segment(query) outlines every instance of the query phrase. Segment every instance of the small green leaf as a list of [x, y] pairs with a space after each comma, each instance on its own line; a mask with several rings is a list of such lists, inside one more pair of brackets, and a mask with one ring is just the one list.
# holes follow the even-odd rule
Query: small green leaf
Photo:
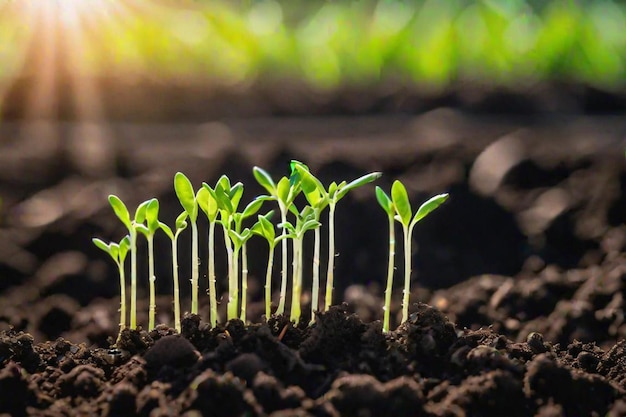
[[159, 208], [159, 204], [158, 199], [154, 198], [149, 201], [146, 207], [146, 220], [148, 228], [153, 235], [159, 228], [159, 222], [158, 218]]
[[216, 189], [219, 185], [223, 189], [228, 193], [231, 189], [231, 184], [230, 180], [226, 175], [222, 175], [216, 184]]
[[119, 260], [121, 264], [123, 264], [129, 251], [130, 247], [130, 237], [127, 235], [120, 241], [119, 246]]
[[266, 171], [256, 166], [253, 169], [253, 173], [255, 178], [259, 184], [265, 188], [269, 194], [275, 196], [276, 194], [276, 186], [273, 181], [270, 175]]
[[98, 238], [93, 238], [92, 241], [96, 247], [97, 247], [103, 251], [110, 255], [111, 254], [110, 250], [110, 246], [104, 242], [104, 241]]
[[171, 239], [169, 240], [174, 240], [174, 235], [171, 228], [166, 224], [162, 222], [159, 222], [159, 226], [163, 232]]
[[389, 216], [393, 216], [394, 210], [393, 203], [390, 197], [377, 185], [375, 191], [377, 200], [379, 204], [385, 211]]
[[193, 187], [189, 179], [181, 172], [177, 172], [174, 181], [174, 186], [176, 194], [182, 206], [189, 216], [190, 220], [193, 222], [197, 221], [198, 207], [195, 198]]
[[338, 187], [337, 183], [333, 181], [329, 186], [328, 191], [328, 195], [334, 197]]
[[135, 230], [141, 233], [145, 236], [148, 237], [151, 235], [150, 231], [145, 225], [141, 224], [135, 224]]
[[116, 243], [111, 243], [110, 246], [110, 256], [117, 262], [119, 262], [119, 245]]
[[209, 222], [213, 222], [216, 220], [219, 209], [218, 204], [216, 198], [215, 190], [211, 188], [207, 183], [203, 183], [203, 187], [209, 195], [208, 200], [206, 200], [206, 207], [205, 214], [207, 215]]
[[226, 211], [228, 215], [232, 214], [234, 211], [234, 209], [230, 199], [224, 188], [221, 185], [216, 188], [215, 193], [215, 197], [217, 201], [217, 204], [220, 210]]
[[447, 194], [440, 194], [432, 197], [420, 206], [411, 223], [413, 225], [417, 223], [442, 204], [448, 199], [449, 195]]
[[313, 230], [321, 226], [321, 223], [313, 219], [312, 219], [305, 221], [303, 225], [301, 226], [302, 232], [303, 233], [310, 230]]
[[347, 193], [351, 190], [372, 182], [376, 180], [382, 176], [382, 172], [376, 172], [368, 174], [354, 180], [341, 188], [337, 195], [337, 201], [344, 197]]
[[391, 195], [393, 203], [395, 207], [396, 211], [400, 218], [400, 222], [405, 226], [408, 226], [411, 221], [412, 212], [411, 211], [411, 207], [407, 192], [405, 187], [400, 181], [396, 180], [392, 186]]
[[108, 199], [110, 204], [114, 211], [114, 212], [119, 219], [129, 230], [132, 228], [132, 225], [129, 212], [127, 208], [120, 198], [114, 195], [109, 195]]
[[182, 230], [186, 228], [187, 224], [186, 220], [188, 216], [187, 212], [185, 211], [184, 211], [176, 218], [175, 222], [175, 226], [177, 230]]
[[285, 203], [287, 202], [290, 196], [290, 190], [291, 186], [288, 178], [284, 177], [282, 177], [280, 181], [278, 183], [276, 192], [277, 194], [278, 199]]
[[235, 247], [239, 248], [243, 245], [244, 239], [241, 235], [233, 230], [228, 230], [228, 235], [231, 240], [235, 246]]
[[294, 226], [289, 222], [279, 223], [278, 226], [279, 228], [283, 228], [287, 230], [289, 232], [295, 235], [296, 235], [296, 230]]
[[137, 208], [135, 212], [134, 222], [137, 223], [144, 223], [146, 218], [146, 213], [147, 207], [151, 200], [147, 200], [143, 202], [137, 207]]
[[199, 189], [196, 195], [195, 199], [197, 203], [199, 208], [208, 216], [209, 206], [209, 199], [211, 199], [211, 195], [207, 188], [209, 184], [203, 183], [203, 187]]
[[238, 207], [244, 191], [244, 187], [242, 183], [239, 182], [234, 185], [233, 186], [228, 194], [230, 200], [232, 205], [232, 210], [233, 212], [237, 211]]
[[[258, 218], [258, 222], [254, 225], [257, 226], [258, 224], [258, 233], [264, 237], [270, 242], [275, 239], [275, 230], [273, 225], [267, 217], [259, 215]], [[255, 231], [253, 226], [253, 232]]]
[[242, 218], [247, 218], [257, 213], [263, 204], [265, 200], [263, 199], [255, 199], [250, 203], [246, 206], [242, 213]]

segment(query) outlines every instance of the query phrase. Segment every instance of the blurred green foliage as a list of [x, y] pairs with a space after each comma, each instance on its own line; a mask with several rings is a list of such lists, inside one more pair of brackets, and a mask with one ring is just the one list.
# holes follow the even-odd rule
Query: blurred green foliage
[[[291, 79], [301, 81], [321, 90], [344, 86], [401, 84], [437, 90], [468, 81], [521, 88], [539, 81], [552, 80], [587, 84], [606, 89], [621, 89], [626, 78], [626, 5], [608, 0], [583, 2], [570, 0], [554, 1], [491, 0], [476, 1], [448, 0], [406, 1], [394, 0], [339, 2], [333, 1], [275, 0], [226, 2], [196, 1], [151, 2], [150, 13], [129, 11], [90, 22], [90, 31], [79, 70], [97, 74], [201, 80], [232, 86], [258, 81]], [[25, 29], [16, 30], [0, 16], [0, 77], [11, 72], [9, 63], [18, 58], [23, 43], [14, 41]]]

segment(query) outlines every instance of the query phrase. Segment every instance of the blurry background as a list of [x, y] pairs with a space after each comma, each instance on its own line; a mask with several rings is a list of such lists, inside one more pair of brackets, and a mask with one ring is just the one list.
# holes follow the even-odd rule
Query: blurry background
[[[246, 185], [245, 201], [262, 192], [252, 177], [251, 167], [259, 164], [275, 176], [286, 175], [290, 158], [305, 161], [323, 182], [350, 180], [375, 169], [385, 173], [379, 184], [387, 190], [396, 177], [405, 182], [415, 204], [438, 192], [451, 192], [452, 200], [416, 228], [417, 247], [414, 256], [415, 299], [429, 301], [435, 292], [484, 273], [513, 276], [542, 272], [547, 264], [566, 270], [600, 264], [611, 250], [621, 252], [626, 216], [624, 155], [626, 92], [626, 4], [610, 1], [304, 1], [288, 1], [0, 0], [0, 321], [48, 339], [63, 335], [99, 343], [115, 331], [118, 285], [113, 263], [91, 245], [91, 236], [119, 240], [124, 233], [105, 200], [110, 192], [121, 196], [131, 208], [152, 196], [161, 199], [163, 220], [171, 224], [180, 210], [171, 186], [175, 171], [184, 171], [198, 188], [203, 180], [213, 184], [223, 172]], [[367, 293], [378, 294], [386, 269], [387, 221], [370, 188], [359, 189], [337, 206], [337, 298], [364, 299]], [[168, 241], [157, 239], [161, 320], [169, 321], [170, 270]], [[264, 241], [251, 249], [252, 278], [263, 273], [266, 254]], [[251, 280], [251, 299], [260, 300], [260, 287]], [[182, 255], [181, 278], [190, 274]], [[187, 233], [180, 248], [189, 247]]]

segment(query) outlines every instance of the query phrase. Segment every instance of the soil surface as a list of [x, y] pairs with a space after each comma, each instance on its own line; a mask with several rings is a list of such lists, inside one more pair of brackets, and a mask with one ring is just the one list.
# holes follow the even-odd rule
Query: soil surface
[[[624, 161], [626, 121], [612, 116], [491, 117], [440, 109], [419, 116], [253, 119], [182, 125], [122, 124], [4, 124], [0, 132], [0, 416], [134, 415], [149, 416], [626, 416], [626, 165]], [[450, 200], [416, 227], [411, 317], [399, 327], [402, 267], [398, 266], [392, 312], [393, 332], [382, 334], [382, 295], [387, 265], [387, 222], [370, 186], [356, 190], [337, 205], [336, 306], [310, 326], [294, 326], [286, 317], [263, 318], [262, 285], [267, 250], [265, 242], [250, 243], [249, 324], [234, 320], [212, 329], [208, 324], [208, 297], [201, 297], [200, 315], [186, 316], [181, 336], [172, 329], [170, 245], [162, 235], [157, 238], [158, 327], [151, 332], [125, 330], [115, 347], [119, 304], [116, 268], [91, 242], [92, 236], [119, 240], [124, 232], [107, 204], [107, 194], [117, 194], [131, 207], [153, 196], [160, 199], [163, 220], [170, 224], [181, 210], [171, 186], [175, 171], [185, 172], [195, 184], [213, 183], [223, 173], [245, 184], [244, 201], [261, 193], [250, 171], [257, 164], [277, 176], [287, 174], [290, 159], [304, 160], [324, 183], [352, 179], [372, 170], [385, 173], [377, 184], [388, 190], [394, 178], [404, 181], [415, 205], [436, 193], [450, 192]], [[183, 309], [188, 309], [189, 238], [185, 233], [180, 244]], [[140, 280], [139, 323], [147, 323], [147, 280]], [[304, 311], [310, 311], [309, 271], [305, 270]], [[147, 273], [144, 257], [140, 257], [140, 278]], [[225, 264], [219, 261], [218, 276], [225, 277]], [[225, 280], [218, 280], [219, 291], [227, 290]], [[278, 283], [279, 255], [274, 276]]]

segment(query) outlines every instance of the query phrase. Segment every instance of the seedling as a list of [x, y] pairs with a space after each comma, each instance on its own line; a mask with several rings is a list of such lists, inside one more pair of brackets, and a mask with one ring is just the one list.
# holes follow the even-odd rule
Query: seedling
[[[223, 176], [213, 190], [205, 184], [204, 188], [212, 195], [216, 202], [220, 213], [220, 223], [223, 228], [226, 247], [229, 260], [229, 297], [227, 311], [228, 320], [239, 317], [237, 313], [239, 302], [239, 257], [240, 251], [242, 256], [242, 292], [247, 291], [247, 263], [246, 242], [253, 235], [249, 229], [242, 230], [243, 220], [253, 215], [259, 210], [266, 198], [261, 197], [254, 200], [241, 212], [236, 212], [244, 191], [243, 184], [237, 183], [231, 187], [229, 178]], [[246, 309], [245, 305], [247, 294], [243, 293], [242, 298], [242, 308], [240, 317], [245, 319]]]
[[356, 188], [372, 182], [379, 178], [383, 174], [379, 172], [374, 172], [358, 178], [348, 183], [344, 181], [340, 183], [332, 182], [327, 191], [319, 180], [311, 174], [305, 165], [297, 161], [292, 161], [292, 170], [295, 170], [301, 178], [302, 187], [305, 193], [310, 199], [312, 196], [315, 202], [313, 206], [317, 206], [321, 210], [327, 206], [329, 207], [328, 225], [329, 229], [328, 257], [326, 289], [324, 311], [328, 310], [332, 303], [332, 298], [334, 279], [335, 240], [334, 221], [335, 212], [337, 203], [350, 191]]
[[[149, 321], [148, 330], [152, 330], [155, 326], [156, 304], [155, 282], [156, 280], [154, 264], [154, 236], [156, 231], [160, 229], [160, 224], [158, 219], [159, 203], [157, 199], [154, 198], [141, 204], [135, 222], [135, 228], [145, 236], [147, 240], [148, 248], [149, 274]], [[146, 225], [143, 224], [145, 219]]]
[[213, 189], [207, 184], [203, 182], [203, 186], [198, 192], [196, 196], [196, 200], [200, 209], [204, 212], [207, 217], [209, 225], [208, 238], [208, 281], [210, 304], [210, 321], [212, 326], [216, 328], [218, 321], [216, 289], [215, 258], [215, 227], [219, 212], [217, 203], [214, 197], [215, 193]]
[[142, 212], [145, 208], [147, 202], [142, 203], [137, 209], [135, 215], [135, 220], [131, 220], [129, 212], [127, 208], [120, 198], [114, 195], [110, 195], [108, 199], [110, 204], [119, 220], [123, 223], [129, 233], [131, 261], [131, 292], [130, 315], [130, 329], [137, 329], [136, 311], [137, 313], [137, 230], [135, 226], [138, 223], [137, 220], [141, 220], [139, 223], [143, 222], [142, 216]]
[[[253, 173], [257, 182], [267, 190], [269, 197], [277, 202], [281, 216], [280, 223], [287, 223], [287, 211], [294, 211], [297, 215], [297, 211], [293, 205], [294, 200], [301, 191], [299, 180], [293, 174], [293, 169], [291, 178], [283, 177], [276, 184], [266, 171], [261, 168], [254, 166]], [[288, 266], [287, 253], [287, 242], [284, 237], [281, 244], [282, 252], [282, 256], [281, 285], [279, 302], [276, 314], [283, 314], [285, 310], [285, 298], [287, 282], [287, 270]], [[280, 236], [286, 236], [287, 231], [284, 227]]]
[[199, 269], [198, 230], [197, 225], [198, 205], [192, 184], [188, 178], [181, 172], [177, 172], [174, 179], [174, 188], [181, 205], [187, 214], [191, 224], [192, 236], [192, 244], [191, 265], [192, 275], [191, 279], [192, 293], [191, 314], [198, 314], [198, 285]]
[[385, 293], [385, 297], [383, 309], [384, 310], [383, 327], [383, 332], [387, 333], [389, 330], [390, 315], [391, 297], [393, 285], [395, 250], [395, 225], [394, 221], [395, 211], [395, 207], [391, 199], [378, 185], [376, 188], [376, 197], [378, 202], [387, 214], [388, 216], [389, 238], [389, 253], [388, 260], [387, 283]]
[[178, 257], [177, 242], [180, 234], [188, 225], [186, 221], [188, 215], [186, 210], [177, 217], [175, 224], [175, 232], [167, 225], [165, 223], [159, 222], [159, 226], [166, 234], [170, 238], [172, 245], [173, 290], [174, 298], [174, 316], [175, 328], [180, 334], [182, 330], [181, 323], [180, 294], [178, 268]]
[[[408, 312], [410, 289], [411, 261], [411, 252], [412, 234], [416, 224], [448, 199], [448, 194], [440, 194], [432, 197], [420, 206], [414, 216], [412, 214], [411, 206], [405, 186], [400, 181], [396, 180], [392, 185], [391, 194], [392, 206], [396, 212], [395, 219], [401, 223], [403, 229], [404, 245], [404, 285], [402, 307], [402, 324], [408, 319]], [[385, 212], [390, 207], [385, 200]], [[385, 307], [389, 308], [386, 298]]]
[[279, 226], [289, 231], [288, 237], [292, 238], [293, 246], [293, 268], [292, 299], [290, 316], [290, 320], [297, 324], [300, 320], [301, 310], [300, 304], [302, 289], [303, 238], [306, 232], [320, 227], [321, 225], [315, 218], [315, 213], [313, 207], [306, 206], [297, 217], [295, 228], [291, 223], [287, 222], [279, 224]]
[[258, 221], [251, 229], [253, 233], [265, 238], [268, 243], [269, 248], [267, 265], [266, 269], [265, 290], [265, 310], [266, 320], [269, 320], [271, 313], [271, 286], [273, 265], [275, 246], [282, 240], [286, 239], [288, 235], [275, 236], [275, 230], [273, 225], [270, 220], [274, 212], [270, 211], [264, 216], [258, 214]]
[[120, 316], [118, 342], [122, 331], [126, 326], [126, 293], [125, 272], [124, 267], [125, 261], [130, 245], [130, 239], [128, 235], [121, 240], [119, 244], [115, 243], [111, 243], [107, 244], [103, 241], [97, 238], [92, 239], [93, 243], [100, 249], [109, 254], [109, 255], [114, 261], [118, 267], [118, 271], [120, 283]]

